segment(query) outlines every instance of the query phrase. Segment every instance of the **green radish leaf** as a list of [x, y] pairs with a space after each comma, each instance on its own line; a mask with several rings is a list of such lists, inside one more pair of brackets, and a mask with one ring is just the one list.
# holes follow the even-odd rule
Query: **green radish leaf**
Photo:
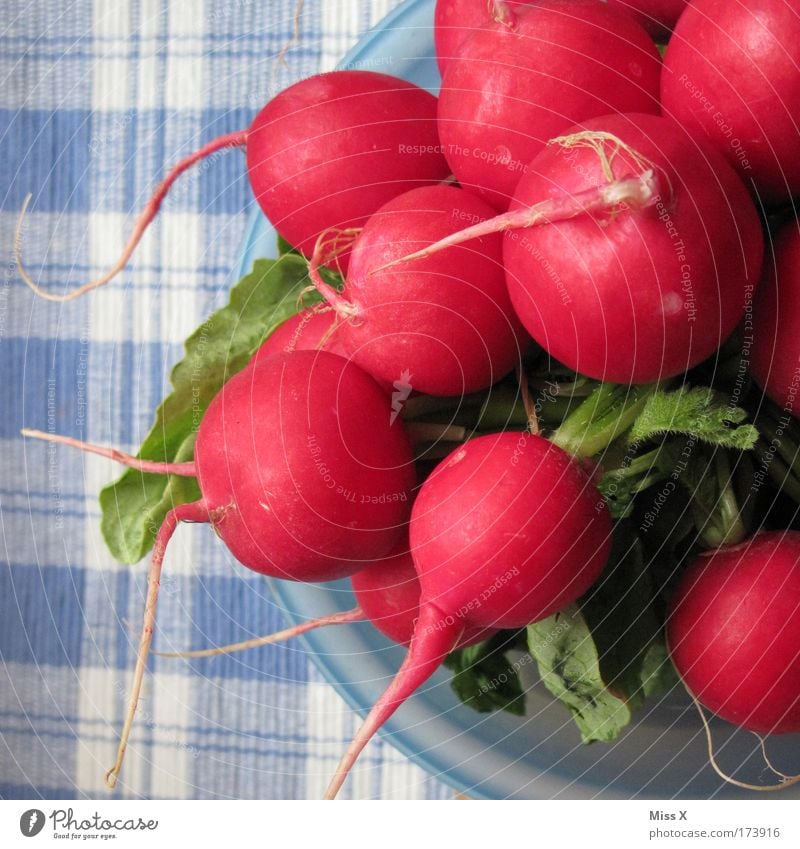
[[300, 255], [300, 252], [295, 248], [285, 239], [279, 235], [277, 237], [277, 248], [279, 257], [288, 254]]
[[613, 741], [631, 720], [631, 709], [625, 699], [611, 692], [601, 674], [599, 654], [586, 620], [578, 606], [573, 604], [550, 617], [528, 626], [528, 646], [531, 656], [536, 660], [542, 681], [549, 691], [569, 708], [580, 731], [583, 742]]
[[680, 679], [669, 657], [665, 642], [661, 639], [651, 644], [644, 655], [641, 672], [642, 692], [645, 697], [660, 696], [668, 692], [678, 684]]
[[657, 612], [655, 588], [635, 526], [628, 522], [618, 522], [615, 528], [613, 546], [608, 565], [595, 586], [580, 603], [528, 627], [528, 648], [538, 665], [541, 678], [546, 687], [569, 708], [585, 742], [614, 740], [630, 721], [633, 712], [642, 706], [645, 697], [644, 680], [656, 674], [644, 666], [652, 646], [664, 645], [661, 618]]
[[518, 674], [519, 667], [530, 662], [530, 657], [523, 654], [516, 660], [511, 660], [506, 654], [510, 647], [508, 635], [501, 633], [491, 639], [451, 653], [443, 664], [454, 673], [451, 686], [461, 701], [478, 712], [485, 713], [500, 709], [519, 716], [525, 715], [525, 700]]
[[634, 509], [634, 500], [639, 493], [653, 485], [661, 479], [660, 470], [656, 469], [654, 471], [644, 474], [626, 474], [624, 470], [612, 470], [603, 475], [597, 484], [598, 489], [603, 496], [613, 519], [620, 519], [629, 517]]
[[[195, 436], [204, 412], [226, 380], [245, 367], [252, 355], [277, 326], [304, 306], [319, 302], [319, 297], [313, 291], [300, 302], [301, 295], [309, 284], [306, 260], [294, 254], [285, 254], [276, 260], [260, 259], [255, 261], [252, 271], [232, 288], [228, 305], [213, 314], [186, 340], [184, 358], [171, 370], [172, 391], [158, 408], [154, 424], [144, 441], [137, 456], [156, 461], [188, 461], [192, 459]], [[199, 491], [194, 479], [148, 474], [129, 469], [114, 483], [100, 493], [102, 534], [113, 556], [123, 563], [137, 563], [151, 548], [157, 531], [167, 512], [174, 506], [198, 499]]]
[[615, 529], [613, 545], [609, 563], [599, 581], [581, 603], [581, 609], [595, 645], [602, 679], [614, 692], [623, 695], [629, 708], [634, 710], [641, 706], [643, 699], [641, 688], [641, 671], [647, 647], [661, 636], [661, 623], [654, 610], [655, 593], [650, 572], [645, 563], [643, 548], [631, 524], [620, 522]]
[[672, 391], [658, 391], [650, 396], [634, 422], [629, 433], [629, 441], [633, 443], [649, 440], [666, 433], [679, 433], [692, 435], [709, 444], [742, 450], [753, 449], [758, 439], [758, 431], [753, 425], [741, 423], [748, 417], [746, 411], [730, 404], [726, 396], [708, 387], [682, 388]]

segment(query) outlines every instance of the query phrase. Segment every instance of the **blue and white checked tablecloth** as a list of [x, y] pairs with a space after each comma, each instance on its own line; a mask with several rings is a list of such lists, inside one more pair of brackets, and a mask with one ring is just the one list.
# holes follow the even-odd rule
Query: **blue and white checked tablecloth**
[[[104, 290], [65, 306], [37, 299], [16, 276], [11, 250], [15, 220], [27, 192], [34, 195], [23, 238], [29, 268], [47, 287], [70, 288], [104, 270], [122, 245], [135, 212], [168, 165], [213, 137], [246, 126], [270, 89], [332, 67], [351, 44], [394, 6], [397, 0], [307, 0], [300, 9], [299, 35], [280, 64], [274, 58], [293, 37], [295, 0], [3, 0], [0, 27], [0, 238], [5, 263], [0, 288], [0, 526], [5, 563], [0, 576], [0, 798], [106, 798], [103, 776], [114, 756], [137, 644], [147, 563], [130, 568], [113, 562], [100, 537], [97, 492], [120, 472], [109, 462], [61, 448], [21, 440], [21, 426], [57, 431], [133, 450], [147, 431], [185, 336], [225, 299], [251, 201], [240, 151], [220, 156], [178, 184], [124, 274]], [[154, 660], [117, 795], [122, 798], [318, 798], [357, 721], [294, 642], [195, 664]], [[159, 606], [159, 646], [182, 647], [224, 643], [280, 628], [284, 622], [262, 579], [235, 565], [207, 529], [183, 527], [171, 549]], [[447, 798], [453, 793], [378, 741], [364, 755], [375, 767], [344, 793], [362, 797]]]

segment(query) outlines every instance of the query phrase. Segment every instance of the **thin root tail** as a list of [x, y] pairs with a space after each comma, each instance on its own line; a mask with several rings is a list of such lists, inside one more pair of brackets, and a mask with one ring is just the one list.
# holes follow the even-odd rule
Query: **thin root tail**
[[146, 473], [161, 474], [169, 474], [187, 477], [196, 477], [196, 470], [193, 462], [176, 463], [153, 461], [138, 458], [113, 448], [97, 445], [66, 436], [26, 428], [21, 430], [22, 435], [31, 438], [76, 448], [82, 451], [104, 457], [132, 468]]
[[66, 302], [77, 298], [92, 290], [102, 287], [117, 275], [126, 265], [149, 225], [155, 217], [164, 199], [177, 178], [197, 162], [222, 149], [245, 146], [247, 141], [247, 130], [241, 130], [218, 137], [180, 161], [167, 175], [158, 186], [137, 219], [127, 243], [114, 265], [103, 275], [63, 294], [56, 294], [41, 288], [39, 284], [32, 279], [23, 263], [21, 245], [24, 220], [31, 197], [30, 193], [24, 201], [16, 226], [13, 250], [19, 276], [36, 294], [44, 299], [55, 302]]
[[427, 681], [457, 644], [464, 626], [457, 618], [444, 616], [435, 606], [422, 602], [420, 608], [420, 614], [410, 646], [403, 663], [388, 688], [380, 697], [361, 726], [341, 760], [323, 798], [327, 800], [335, 799], [357, 758], [374, 735], [415, 690]]
[[142, 628], [135, 670], [125, 719], [114, 765], [105, 775], [105, 784], [110, 790], [115, 787], [123, 762], [138, 703], [155, 625], [155, 618], [161, 572], [166, 548], [178, 524], [183, 521], [196, 522], [207, 522], [209, 517], [208, 511], [202, 500], [192, 503], [180, 505], [169, 512], [162, 523], [155, 540], [148, 577], [148, 587]]
[[181, 652], [153, 652], [155, 656], [177, 658], [200, 658], [216, 656], [282, 642], [322, 627], [362, 621], [366, 618], [364, 612], [357, 607], [351, 610], [313, 619], [268, 635], [219, 647]]

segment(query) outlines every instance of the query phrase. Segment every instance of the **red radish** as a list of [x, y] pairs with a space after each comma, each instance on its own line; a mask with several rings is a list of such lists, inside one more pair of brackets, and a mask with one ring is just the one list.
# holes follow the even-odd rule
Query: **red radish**
[[[276, 229], [296, 248], [311, 257], [318, 236], [326, 229], [361, 227], [376, 210], [392, 198], [415, 187], [441, 181], [449, 175], [449, 169], [441, 153], [435, 120], [436, 98], [420, 87], [395, 77], [367, 71], [348, 70], [318, 75], [288, 88], [269, 103], [256, 118], [249, 131], [247, 151], [248, 172], [255, 197]], [[340, 267], [346, 268], [346, 256], [339, 256]]]
[[800, 415], [800, 342], [796, 329], [800, 326], [800, 231], [797, 221], [792, 221], [781, 229], [775, 238], [772, 256], [768, 259], [766, 271], [759, 285], [753, 309], [754, 341], [751, 353], [751, 371], [756, 382], [776, 404], [794, 415]]
[[[222, 647], [184, 652], [156, 653], [160, 656], [183, 657], [206, 657], [283, 641], [329, 625], [368, 621], [387, 638], [402, 645], [408, 646], [412, 638], [419, 611], [420, 586], [406, 538], [388, 556], [367, 566], [350, 577], [356, 600], [356, 608], [307, 621], [273, 634]], [[479, 628], [466, 630], [456, 648], [463, 647], [488, 639], [496, 632], [492, 629]]]
[[454, 396], [481, 390], [508, 374], [520, 359], [523, 333], [509, 301], [502, 263], [502, 240], [498, 233], [477, 239], [410, 266], [380, 271], [380, 267], [427, 243], [461, 230], [465, 223], [481, 221], [493, 215], [493, 209], [473, 195], [452, 186], [439, 185], [412, 190], [392, 200], [371, 217], [353, 245], [345, 287], [341, 293], [321, 281], [313, 259], [309, 276], [342, 320], [336, 335], [353, 359], [379, 381], [390, 385], [399, 380], [416, 391], [441, 396]]
[[607, 0], [609, 6], [618, 8], [633, 14], [640, 23], [657, 39], [665, 40], [674, 28], [678, 20], [688, 4], [689, 0]]
[[667, 624], [668, 643], [673, 663], [690, 692], [710, 711], [738, 726], [760, 733], [791, 733], [800, 731], [800, 533], [791, 531], [761, 533], [746, 542], [699, 556], [684, 574], [674, 596]]
[[307, 581], [329, 580], [356, 572], [361, 565], [385, 554], [401, 534], [414, 476], [410, 447], [402, 427], [391, 423], [390, 401], [370, 377], [344, 358], [325, 352], [297, 351], [287, 354], [277, 354], [232, 378], [222, 389], [203, 416], [195, 447], [195, 461], [202, 497], [215, 530], [238, 560], [256, 571], [276, 577]]
[[680, 20], [665, 55], [661, 91], [664, 113], [676, 119], [698, 138], [710, 138], [718, 149], [768, 204], [800, 193], [800, 120], [800, 11], [796, 3], [785, 0], [693, 0]]
[[[369, 71], [343, 70], [313, 76], [284, 89], [261, 110], [249, 128], [219, 137], [179, 162], [160, 183], [135, 225], [134, 230], [118, 261], [106, 274], [67, 293], [58, 295], [41, 290], [28, 274], [21, 261], [20, 243], [24, 207], [17, 226], [15, 252], [21, 278], [40, 295], [54, 301], [70, 300], [107, 283], [124, 267], [177, 177], [200, 160], [220, 150], [233, 147], [246, 147], [248, 177], [256, 200], [277, 231], [296, 248], [310, 256], [320, 232], [332, 227], [359, 227], [385, 202], [409, 189], [445, 179], [450, 171], [441, 153], [437, 133], [436, 98], [428, 92], [401, 79]], [[344, 270], [347, 258], [344, 254], [337, 259]]]
[[334, 798], [361, 750], [392, 713], [430, 677], [468, 628], [518, 628], [547, 616], [580, 597], [599, 576], [609, 557], [612, 523], [601, 497], [586, 474], [573, 458], [544, 438], [527, 434], [506, 432], [470, 440], [439, 465], [422, 486], [412, 510], [409, 541], [421, 587], [420, 614], [408, 654], [391, 685], [375, 704], [340, 764], [324, 798]]
[[292, 316], [278, 326], [264, 342], [251, 360], [250, 366], [260, 361], [265, 357], [278, 353], [290, 353], [296, 350], [326, 350], [332, 353], [346, 356], [336, 333], [336, 318], [333, 311], [326, 307], [309, 307]]
[[530, 162], [550, 140], [575, 123], [613, 112], [657, 112], [661, 63], [652, 39], [631, 16], [592, 0], [542, 0], [534, 5], [507, 12], [505, 20], [481, 27], [460, 47], [459, 54], [447, 63], [439, 100], [439, 134], [450, 166], [461, 185], [477, 192], [498, 209], [507, 209], [516, 186]]
[[74, 445], [146, 471], [197, 476], [202, 496], [199, 501], [174, 507], [167, 515], [157, 535], [151, 560], [145, 615], [129, 707], [115, 765], [107, 776], [107, 783], [113, 787], [120, 770], [134, 716], [152, 638], [160, 575], [166, 547], [179, 521], [208, 522], [240, 563], [262, 574], [302, 581], [326, 581], [354, 573], [364, 564], [385, 555], [404, 531], [415, 477], [410, 444], [399, 422], [393, 422], [389, 400], [369, 376], [346, 359], [326, 352], [298, 351], [269, 357], [229, 379], [209, 406], [198, 429], [194, 463], [174, 464], [142, 461], [114, 451], [49, 434], [24, 432], [48, 440]]
[[507, 10], [529, 4], [532, 0], [525, 2], [503, 2], [503, 0], [437, 0], [434, 15], [434, 38], [437, 63], [442, 76], [451, 57], [457, 56], [461, 45], [476, 29], [494, 20], [503, 21]]
[[350, 580], [359, 606], [368, 620], [383, 634], [393, 641], [406, 646], [410, 643], [419, 613], [420, 586], [406, 537], [392, 556], [370, 565], [351, 576]]
[[577, 218], [563, 223], [506, 234], [504, 254], [510, 294], [516, 310], [531, 335], [560, 361], [588, 376], [612, 382], [647, 383], [682, 373], [714, 353], [740, 321], [761, 271], [763, 236], [757, 212], [739, 178], [718, 154], [697, 147], [680, 127], [666, 119], [648, 115], [606, 116], [578, 127], [572, 140], [542, 152], [518, 187], [512, 208], [519, 209], [552, 195], [571, 195], [606, 181], [611, 173], [619, 180], [638, 171], [643, 161], [654, 166], [662, 181], [662, 197], [647, 209]]
[[410, 268], [417, 257], [428, 257], [453, 244], [492, 231], [505, 230], [504, 261], [512, 304], [528, 332], [554, 357], [576, 371], [597, 379], [622, 383], [648, 383], [682, 373], [715, 352], [743, 316], [761, 269], [763, 238], [758, 214], [742, 182], [717, 152], [698, 147], [676, 123], [656, 115], [609, 115], [572, 128], [569, 135], [554, 140], [530, 165], [528, 174], [521, 180], [510, 211], [403, 258]]
[[[419, 614], [421, 588], [407, 540], [397, 548], [395, 554], [368, 566], [350, 577], [358, 605], [372, 625], [391, 640], [406, 646], [410, 644]], [[460, 648], [488, 639], [496, 632], [494, 628], [479, 627], [465, 629], [455, 648]]]

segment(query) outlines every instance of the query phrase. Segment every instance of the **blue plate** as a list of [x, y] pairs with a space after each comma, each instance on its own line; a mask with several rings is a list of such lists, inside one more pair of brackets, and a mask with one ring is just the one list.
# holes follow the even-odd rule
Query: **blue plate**
[[[534, 671], [522, 655], [520, 671], [528, 686], [527, 715], [520, 719], [503, 714], [478, 714], [463, 706], [450, 690], [448, 673], [440, 671], [390, 720], [383, 732], [386, 740], [423, 768], [471, 797], [492, 799], [509, 798], [741, 798], [754, 795], [726, 784], [713, 773], [707, 761], [704, 736], [697, 715], [685, 696], [677, 693], [651, 703], [616, 743], [583, 745], [566, 709], [536, 683]], [[389, 643], [368, 625], [350, 625], [306, 636], [305, 644], [320, 672], [353, 709], [364, 715], [390, 681], [401, 662], [405, 650]], [[371, 69], [402, 77], [434, 91], [440, 86], [432, 39], [433, 0], [411, 0], [401, 5], [346, 56], [339, 67]], [[298, 621], [351, 608], [353, 600], [347, 581], [317, 586], [275, 581], [272, 589], [291, 619]], [[715, 724], [716, 748], [722, 766], [752, 781], [765, 780], [753, 736]], [[236, 279], [249, 271], [255, 258], [276, 256], [276, 233], [257, 208], [249, 221]], [[782, 798], [800, 798], [800, 787], [776, 795]]]

